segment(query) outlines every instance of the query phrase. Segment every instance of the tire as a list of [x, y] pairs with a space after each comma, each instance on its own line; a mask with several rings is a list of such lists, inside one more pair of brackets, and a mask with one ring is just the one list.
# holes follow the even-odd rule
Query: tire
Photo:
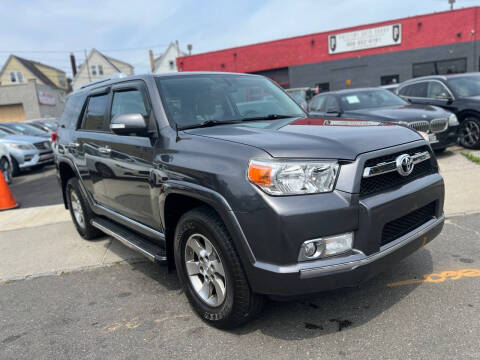
[[0, 159], [0, 169], [7, 184], [10, 184], [12, 180], [13, 174], [12, 176], [13, 171], [12, 167], [10, 163], [6, 157], [2, 157], [4, 158]]
[[[222, 221], [210, 207], [202, 206], [185, 213], [180, 219], [175, 232], [174, 249], [175, 262], [178, 276], [193, 309], [206, 323], [220, 329], [231, 329], [239, 326], [251, 320], [261, 312], [264, 300], [262, 296], [252, 292], [238, 256], [233, 246], [231, 237]], [[202, 262], [190, 245], [196, 243], [191, 240], [197, 240], [196, 244], [204, 244], [204, 249], [208, 249], [205, 239], [211, 243], [212, 247], [210, 255], [207, 254], [208, 262]], [[200, 295], [206, 293], [198, 290], [203, 277], [203, 283], [207, 282], [210, 290], [205, 292], [211, 297]], [[194, 270], [189, 265], [189, 273], [187, 269], [187, 261], [194, 263]], [[216, 290], [222, 287], [225, 291], [222, 301], [222, 292]], [[203, 269], [205, 276], [200, 272], [201, 264], [206, 265]], [[218, 265], [209, 267], [209, 261]], [[204, 269], [211, 269], [210, 273]]]
[[12, 161], [12, 176], [15, 177], [20, 175], [20, 170], [19, 165], [15, 158], [12, 157], [11, 159]]
[[460, 123], [459, 136], [459, 141], [462, 146], [466, 148], [476, 149], [480, 147], [480, 119], [473, 117], [467, 117]]
[[90, 220], [95, 217], [87, 202], [84, 198], [80, 188], [78, 179], [74, 177], [69, 180], [66, 186], [66, 197], [69, 210], [75, 226], [80, 236], [87, 240], [91, 240], [99, 237], [103, 235], [101, 231], [91, 225]]

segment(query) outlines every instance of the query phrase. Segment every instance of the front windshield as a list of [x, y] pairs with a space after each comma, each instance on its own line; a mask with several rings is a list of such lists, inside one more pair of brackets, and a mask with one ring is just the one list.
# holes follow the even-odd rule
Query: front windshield
[[9, 123], [7, 124], [3, 124], [3, 126], [7, 127], [12, 130], [23, 135], [34, 136], [45, 136], [46, 132], [37, 128], [34, 126], [27, 124], [23, 124]]
[[345, 111], [350, 111], [363, 109], [374, 108], [398, 106], [402, 106], [408, 104], [408, 103], [396, 95], [387, 90], [379, 89], [377, 90], [364, 90], [354, 91], [343, 94], [340, 95], [340, 100], [342, 107]]
[[480, 95], [480, 75], [474, 75], [472, 76], [464, 76], [451, 78], [447, 78], [448, 83], [454, 92], [458, 97], [469, 97], [476, 96]]
[[270, 81], [265, 78], [256, 76], [234, 75], [221, 74], [217, 75], [200, 75], [175, 76], [158, 78], [157, 83], [169, 117], [181, 128], [201, 124], [207, 121], [224, 122], [231, 122], [273, 116], [305, 116], [303, 110], [285, 93]]

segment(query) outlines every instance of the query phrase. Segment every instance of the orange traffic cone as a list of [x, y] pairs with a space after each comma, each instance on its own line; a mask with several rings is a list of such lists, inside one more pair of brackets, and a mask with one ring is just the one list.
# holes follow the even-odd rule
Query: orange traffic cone
[[15, 200], [9, 189], [9, 188], [3, 176], [2, 172], [0, 172], [0, 211], [5, 210], [12, 209], [18, 207], [18, 203]]

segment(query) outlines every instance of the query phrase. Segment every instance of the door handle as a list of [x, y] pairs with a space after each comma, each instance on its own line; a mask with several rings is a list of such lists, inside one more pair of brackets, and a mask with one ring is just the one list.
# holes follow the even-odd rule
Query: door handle
[[107, 146], [103, 147], [98, 148], [98, 151], [102, 154], [110, 154], [111, 152], [111, 148]]

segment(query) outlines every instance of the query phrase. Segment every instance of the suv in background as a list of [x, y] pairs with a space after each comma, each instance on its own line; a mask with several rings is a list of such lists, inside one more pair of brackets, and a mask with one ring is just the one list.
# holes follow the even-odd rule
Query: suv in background
[[312, 99], [309, 105], [309, 115], [331, 118], [342, 117], [352, 119], [370, 120], [400, 124], [424, 133], [433, 149], [437, 152], [441, 152], [449, 146], [457, 143], [458, 133], [458, 122], [455, 115], [439, 107], [428, 105], [411, 104], [388, 90], [377, 88], [361, 88], [342, 90], [319, 94]]
[[165, 262], [175, 268], [191, 305], [203, 320], [219, 328], [231, 328], [246, 322], [261, 311], [264, 295], [289, 297], [358, 284], [422, 247], [440, 233], [443, 225], [444, 184], [430, 146], [418, 133], [406, 127], [369, 121], [309, 119], [301, 107], [274, 82], [259, 75], [197, 72], [134, 76], [118, 79], [107, 79], [85, 85], [69, 96], [62, 116], [55, 147], [59, 181], [65, 204], [80, 235], [90, 240], [105, 232], [154, 261]]
[[9, 152], [11, 159], [12, 173], [13, 177], [19, 175], [21, 170], [23, 170], [34, 167], [39, 167], [53, 163], [54, 157], [50, 141], [40, 137], [18, 135], [7, 128], [0, 127], [0, 143], [6, 146]]
[[401, 84], [398, 89], [398, 94], [412, 103], [421, 104], [427, 104], [439, 106], [456, 114], [460, 124], [459, 133], [459, 141], [461, 145], [467, 148], [480, 148], [480, 73], [468, 73], [442, 76], [440, 75], [421, 77], [412, 79]]

